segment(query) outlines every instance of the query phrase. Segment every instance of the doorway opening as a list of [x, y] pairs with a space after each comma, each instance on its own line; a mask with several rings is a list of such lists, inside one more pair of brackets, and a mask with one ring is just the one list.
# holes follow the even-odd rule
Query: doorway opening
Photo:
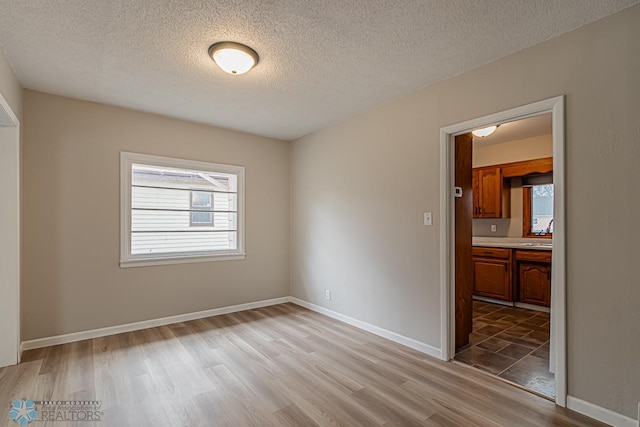
[[[442, 279], [442, 353], [445, 360], [453, 360], [470, 365], [553, 400], [562, 407], [566, 405], [565, 313], [564, 178], [564, 150], [563, 97], [558, 97], [443, 128], [441, 132], [441, 149], [442, 177], [441, 190], [443, 227], [441, 251]], [[474, 137], [470, 131], [490, 126], [499, 126], [490, 136]]]

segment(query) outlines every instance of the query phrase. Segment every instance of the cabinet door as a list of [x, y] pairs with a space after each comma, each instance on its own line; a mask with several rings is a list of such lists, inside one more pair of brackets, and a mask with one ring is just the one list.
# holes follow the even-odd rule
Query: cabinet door
[[502, 300], [511, 301], [511, 282], [510, 261], [506, 260], [479, 258], [474, 258], [474, 294], [480, 296]]
[[538, 263], [520, 262], [518, 265], [519, 276], [520, 298], [521, 302], [549, 307], [551, 299], [551, 266], [548, 264]]
[[483, 168], [479, 170], [478, 179], [480, 211], [479, 218], [501, 218], [502, 214], [502, 176], [500, 168]]

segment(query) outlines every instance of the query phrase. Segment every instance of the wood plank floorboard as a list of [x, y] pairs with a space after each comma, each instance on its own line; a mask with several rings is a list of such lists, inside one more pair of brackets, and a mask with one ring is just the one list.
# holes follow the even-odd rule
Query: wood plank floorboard
[[119, 427], [124, 426], [503, 426], [597, 426], [602, 424], [555, 405], [549, 401], [471, 369], [452, 363], [445, 363], [416, 351], [293, 304], [274, 306], [24, 352], [22, 364], [0, 369], [0, 402], [6, 402], [7, 412], [0, 414], [0, 425], [18, 425], [8, 419], [8, 402], [21, 398], [40, 400], [97, 400], [102, 402], [102, 420], [98, 422], [37, 422], [37, 426]]

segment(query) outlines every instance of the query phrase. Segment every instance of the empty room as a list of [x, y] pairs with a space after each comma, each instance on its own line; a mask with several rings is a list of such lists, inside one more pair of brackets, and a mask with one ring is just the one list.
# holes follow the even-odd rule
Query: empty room
[[640, 426], [640, 226], [640, 10], [640, 0], [221, 1], [78, 0], [52, 1], [0, 0], [0, 426], [37, 426]]

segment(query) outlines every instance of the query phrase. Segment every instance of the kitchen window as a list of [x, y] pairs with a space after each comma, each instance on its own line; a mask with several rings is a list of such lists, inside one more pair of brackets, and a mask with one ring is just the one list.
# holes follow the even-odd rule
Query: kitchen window
[[523, 237], [540, 237], [551, 238], [553, 234], [553, 209], [554, 187], [552, 183], [548, 184], [532, 185], [523, 187]]
[[244, 259], [243, 201], [244, 167], [121, 152], [121, 267], [126, 267], [220, 260]]

